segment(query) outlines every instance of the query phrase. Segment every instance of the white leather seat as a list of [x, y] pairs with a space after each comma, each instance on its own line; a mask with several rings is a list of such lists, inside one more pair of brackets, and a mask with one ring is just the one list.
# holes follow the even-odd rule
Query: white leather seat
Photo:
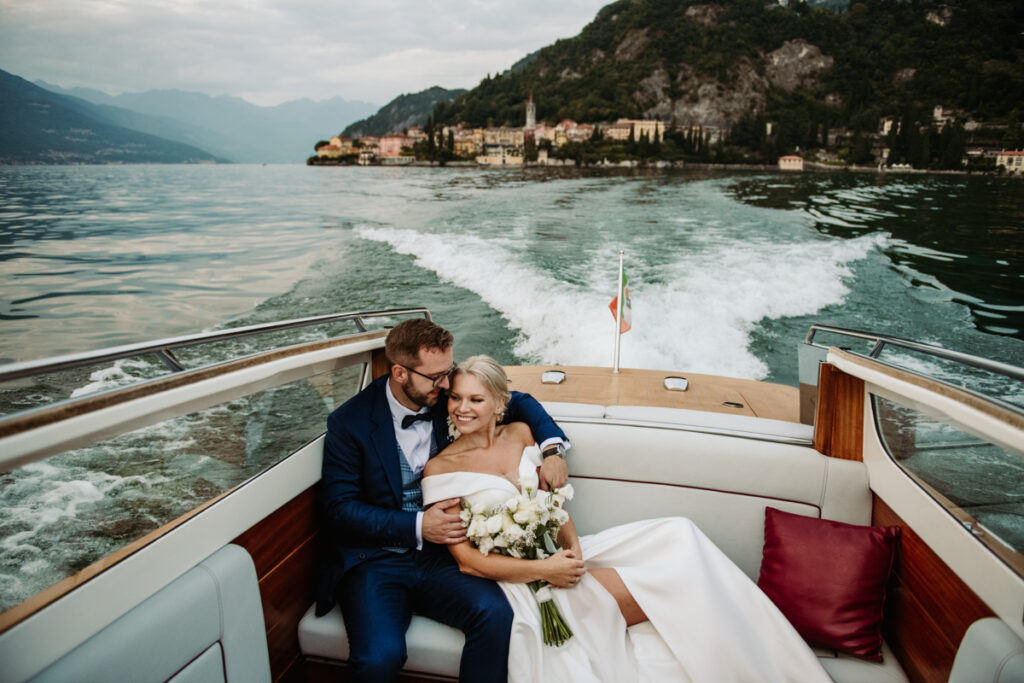
[[949, 678], [949, 683], [1024, 683], [1024, 642], [1004, 622], [997, 618], [979, 619], [971, 625], [965, 634], [958, 649]]
[[194, 682], [271, 683], [270, 668], [260, 595], [254, 565], [248, 553], [238, 545], [227, 545], [206, 559], [41, 672], [31, 680], [37, 683], [67, 681], [105, 683], [113, 681], [190, 683]]

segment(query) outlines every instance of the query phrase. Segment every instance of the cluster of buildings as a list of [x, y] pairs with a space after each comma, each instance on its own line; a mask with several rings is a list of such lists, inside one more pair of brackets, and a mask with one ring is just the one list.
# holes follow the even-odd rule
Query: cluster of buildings
[[[526, 108], [526, 121], [524, 127], [504, 127], [470, 128], [462, 124], [444, 127], [440, 134], [443, 145], [451, 138], [454, 155], [464, 159], [475, 159], [479, 164], [515, 165], [524, 163], [527, 142], [532, 141], [539, 146], [542, 141], [550, 141], [550, 147], [557, 148], [570, 142], [583, 142], [591, 139], [598, 130], [607, 139], [626, 141], [632, 134], [637, 141], [645, 134], [649, 140], [663, 139], [666, 125], [662, 121], [622, 119], [610, 124], [581, 124], [567, 118], [553, 126], [536, 123], [536, 106], [531, 95]], [[398, 133], [390, 133], [380, 137], [366, 136], [353, 140], [340, 136], [331, 137], [330, 144], [317, 148], [317, 158], [357, 157], [360, 165], [376, 163], [395, 163], [404, 158], [414, 160], [414, 145], [427, 140], [427, 134], [422, 127], [415, 126]], [[538, 164], [547, 162], [547, 149], [538, 149]]]

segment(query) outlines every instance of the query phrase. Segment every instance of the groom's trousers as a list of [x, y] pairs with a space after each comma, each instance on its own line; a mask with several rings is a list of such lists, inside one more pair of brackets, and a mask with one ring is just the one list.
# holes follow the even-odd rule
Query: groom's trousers
[[407, 657], [405, 635], [413, 611], [463, 631], [466, 638], [460, 665], [460, 681], [506, 682], [509, 641], [513, 612], [500, 587], [494, 581], [462, 574], [447, 548], [425, 542], [424, 549], [375, 557], [349, 570], [338, 587], [337, 596], [344, 618], [350, 649], [346, 681], [395, 681]]

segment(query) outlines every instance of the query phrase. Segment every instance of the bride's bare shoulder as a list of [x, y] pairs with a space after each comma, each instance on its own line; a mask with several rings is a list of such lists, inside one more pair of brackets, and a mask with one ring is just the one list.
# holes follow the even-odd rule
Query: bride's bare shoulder
[[423, 472], [424, 476], [436, 475], [450, 472], [458, 470], [458, 452], [452, 452], [450, 448], [444, 450], [436, 456], [430, 459], [426, 464]]
[[524, 447], [534, 444], [534, 439], [532, 433], [528, 425], [524, 422], [511, 422], [504, 426], [504, 436]]

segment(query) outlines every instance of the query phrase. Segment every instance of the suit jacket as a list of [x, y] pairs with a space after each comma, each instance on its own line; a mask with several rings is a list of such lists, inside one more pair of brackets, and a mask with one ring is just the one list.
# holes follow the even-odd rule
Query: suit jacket
[[[323, 615], [333, 606], [335, 589], [346, 571], [359, 564], [390, 553], [384, 547], [416, 547], [416, 513], [401, 510], [402, 481], [397, 441], [392, 416], [385, 389], [388, 376], [383, 376], [331, 413], [327, 422], [322, 471], [317, 497], [322, 523], [321, 559], [317, 582], [317, 615]], [[529, 424], [538, 443], [553, 437], [567, 438], [537, 401], [527, 394], [513, 392], [504, 421], [522, 421]], [[434, 435], [439, 451], [449, 444], [447, 421], [447, 399], [443, 396], [431, 410]]]

